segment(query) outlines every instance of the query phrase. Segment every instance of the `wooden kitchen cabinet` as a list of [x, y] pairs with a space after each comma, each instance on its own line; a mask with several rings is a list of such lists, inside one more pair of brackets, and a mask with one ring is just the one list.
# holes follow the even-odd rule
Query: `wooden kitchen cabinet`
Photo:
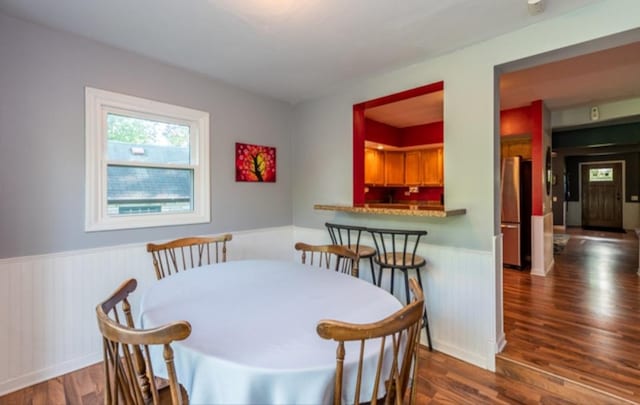
[[423, 175], [422, 177], [421, 151], [417, 150], [415, 151], [409, 151], [405, 152], [404, 164], [405, 172], [405, 185], [418, 186], [422, 184]]
[[524, 159], [527, 160], [531, 159], [531, 138], [522, 138], [513, 140], [509, 139], [501, 139], [501, 152], [502, 158], [520, 156]]
[[385, 159], [384, 152], [374, 149], [367, 148], [365, 151], [364, 161], [365, 165], [364, 176], [364, 180], [365, 184], [378, 185], [383, 185], [385, 182]]
[[422, 175], [422, 184], [429, 186], [443, 186], [443, 148], [441, 147], [435, 148], [425, 149], [421, 151], [422, 167], [423, 170]]
[[404, 185], [405, 177], [405, 152], [393, 152], [387, 151], [384, 158], [385, 160], [384, 164], [385, 184], [388, 185]]

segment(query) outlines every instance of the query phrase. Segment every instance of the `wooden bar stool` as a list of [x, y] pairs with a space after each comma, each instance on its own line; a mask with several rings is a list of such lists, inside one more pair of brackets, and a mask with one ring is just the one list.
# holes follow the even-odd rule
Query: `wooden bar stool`
[[361, 233], [367, 230], [367, 228], [358, 226], [337, 224], [327, 222], [325, 225], [327, 227], [332, 243], [336, 245], [341, 245], [350, 249], [357, 253], [360, 259], [369, 259], [372, 277], [372, 282], [377, 285], [375, 275], [373, 258], [376, 254], [376, 250], [370, 246], [360, 244]]
[[[394, 278], [395, 270], [401, 271], [404, 275], [406, 300], [409, 304], [409, 270], [414, 269], [421, 289], [424, 290], [421, 278], [420, 269], [426, 265], [426, 260], [422, 257], [416, 254], [419, 243], [421, 237], [426, 235], [427, 231], [415, 230], [398, 230], [374, 228], [367, 228], [367, 231], [372, 235], [377, 253], [374, 257], [374, 261], [378, 264], [379, 268], [377, 281], [377, 285], [381, 286], [383, 269], [390, 269], [390, 292], [394, 295]], [[424, 315], [424, 324], [428, 341], [429, 349], [432, 350], [432, 346], [428, 321], [427, 310], [425, 300]]]

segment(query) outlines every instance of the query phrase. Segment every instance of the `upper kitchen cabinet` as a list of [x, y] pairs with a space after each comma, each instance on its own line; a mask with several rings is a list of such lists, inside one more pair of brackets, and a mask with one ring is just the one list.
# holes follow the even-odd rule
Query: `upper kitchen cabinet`
[[443, 147], [437, 147], [421, 150], [421, 158], [423, 173], [422, 185], [429, 186], [441, 186], [444, 184], [443, 177]]
[[385, 152], [385, 185], [396, 186], [403, 186], [405, 183], [405, 156], [404, 152]]
[[422, 154], [420, 150], [413, 150], [405, 152], [404, 168], [405, 176], [405, 184], [411, 186], [417, 186], [422, 185], [423, 180], [422, 159]]
[[525, 160], [530, 160], [532, 156], [531, 151], [531, 136], [519, 137], [505, 137], [507, 136], [501, 138], [501, 156], [502, 158], [518, 156], [522, 157]]
[[364, 178], [365, 184], [370, 185], [383, 185], [385, 182], [385, 159], [384, 152], [374, 149], [366, 148], [364, 158], [365, 165]]
[[[440, 187], [435, 193], [441, 194], [443, 183], [443, 110], [444, 82], [438, 82], [354, 105], [354, 149], [353, 160], [354, 164], [353, 191], [355, 205], [366, 201], [365, 192], [370, 192], [370, 188], [365, 189], [365, 185], [370, 186], [380, 185], [386, 187]], [[422, 193], [411, 195], [412, 199], [433, 198], [434, 193]], [[384, 168], [384, 184], [380, 183], [380, 166]], [[385, 158], [381, 159], [374, 151], [384, 151]]]

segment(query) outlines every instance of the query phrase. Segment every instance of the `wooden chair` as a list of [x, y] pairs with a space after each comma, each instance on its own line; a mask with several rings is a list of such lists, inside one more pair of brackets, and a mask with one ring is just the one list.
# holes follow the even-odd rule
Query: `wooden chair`
[[[332, 320], [321, 320], [317, 326], [317, 332], [323, 339], [332, 339], [338, 342], [336, 354], [336, 372], [334, 392], [334, 405], [342, 404], [343, 399], [346, 403], [359, 404], [362, 380], [365, 344], [368, 342], [379, 345], [375, 376], [370, 404], [374, 405], [380, 402], [386, 404], [411, 404], [415, 402], [418, 362], [417, 350], [419, 343], [424, 301], [423, 293], [415, 279], [410, 279], [410, 287], [415, 297], [408, 305], [383, 320], [368, 324], [355, 324]], [[354, 395], [353, 399], [343, 398], [345, 346], [345, 342], [359, 342], [357, 372]], [[383, 375], [384, 353], [385, 344], [391, 344], [391, 367], [388, 374]], [[406, 398], [406, 392], [410, 377], [412, 381], [410, 395]], [[384, 391], [380, 390], [384, 383]]]
[[[379, 267], [378, 280], [378, 286], [382, 285], [382, 273], [384, 269], [390, 269], [390, 292], [394, 295], [394, 280], [395, 270], [401, 271], [404, 275], [406, 303], [409, 303], [409, 271], [414, 269], [420, 288], [424, 289], [420, 271], [426, 264], [426, 260], [417, 254], [417, 250], [421, 237], [425, 236], [428, 232], [421, 230], [398, 230], [375, 228], [367, 228], [373, 238], [377, 253], [374, 260]], [[430, 350], [432, 350], [432, 346], [426, 306], [425, 304], [424, 315], [424, 325]]]
[[358, 226], [337, 224], [327, 222], [325, 225], [328, 231], [333, 244], [337, 245], [341, 245], [355, 251], [358, 255], [360, 259], [369, 259], [373, 285], [377, 284], [375, 274], [373, 258], [377, 252], [374, 247], [360, 244], [361, 233], [368, 228]]
[[[173, 341], [185, 339], [191, 334], [191, 325], [185, 321], [174, 322], [163, 326], [145, 330], [135, 328], [128, 297], [137, 287], [137, 280], [131, 279], [125, 282], [105, 301], [96, 307], [98, 325], [103, 337], [103, 348], [105, 372], [105, 404], [133, 404], [137, 405], [152, 404], [169, 404], [180, 405], [188, 403], [188, 396], [185, 389], [178, 382], [175, 369], [173, 351], [170, 345]], [[168, 380], [155, 377], [149, 353], [149, 345], [163, 345], [163, 355], [166, 365]]]
[[345, 247], [338, 245], [311, 245], [299, 242], [294, 246], [297, 251], [301, 251], [301, 259], [302, 263], [323, 268], [336, 270], [335, 271], [349, 274], [357, 278], [359, 277], [359, 267], [358, 269], [359, 258], [357, 253]]
[[151, 243], [147, 244], [147, 251], [151, 253], [153, 258], [153, 263], [155, 270], [157, 279], [161, 279], [174, 273], [192, 268], [215, 263], [226, 262], [227, 256], [227, 252], [226, 243], [232, 240], [232, 234], [224, 234], [219, 236], [209, 237], [189, 237], [175, 240], [161, 244], [155, 244]]

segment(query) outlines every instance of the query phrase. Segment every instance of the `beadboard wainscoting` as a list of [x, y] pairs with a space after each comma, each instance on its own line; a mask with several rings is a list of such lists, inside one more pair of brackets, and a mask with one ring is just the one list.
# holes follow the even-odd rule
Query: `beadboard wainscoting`
[[[0, 345], [0, 395], [22, 388], [102, 360], [102, 346], [95, 315], [95, 306], [110, 294], [127, 278], [137, 278], [139, 285], [132, 302], [135, 312], [140, 294], [155, 277], [150, 256], [146, 251], [144, 243], [6, 259], [0, 260]], [[293, 248], [292, 226], [233, 232], [233, 239], [228, 246], [228, 260], [259, 258], [291, 260]]]
[[[155, 279], [150, 257], [146, 251], [144, 243], [0, 260], [0, 338], [0, 395], [4, 394], [100, 361], [102, 357], [101, 341], [95, 318], [95, 306], [126, 279], [137, 278], [140, 292]], [[438, 350], [484, 368], [494, 369], [496, 313], [496, 303], [492, 294], [496, 287], [494, 253], [434, 245], [422, 244], [418, 252], [428, 260], [423, 278], [434, 347]], [[261, 258], [291, 260], [301, 260], [292, 247], [297, 240], [317, 244], [330, 243], [326, 230], [286, 226], [233, 233], [233, 240], [228, 246], [228, 260]], [[403, 280], [397, 274], [395, 295], [404, 303]], [[361, 278], [371, 281], [368, 261], [361, 261]], [[132, 305], [136, 312], [140, 293], [133, 296]], [[366, 234], [361, 243], [373, 245]], [[388, 289], [388, 276], [384, 282]]]
[[[422, 270], [423, 284], [427, 305], [433, 345], [435, 349], [486, 369], [495, 370], [495, 352], [504, 346], [504, 334], [496, 339], [496, 330], [502, 327], [502, 320], [496, 321], [495, 316], [502, 316], [501, 300], [498, 309], [495, 294], [496, 289], [501, 290], [501, 281], [496, 281], [496, 257], [501, 261], [501, 257], [489, 251], [480, 251], [444, 246], [421, 244], [418, 249], [418, 253], [427, 259], [426, 268]], [[327, 231], [315, 229], [296, 227], [294, 231], [294, 240], [312, 243], [329, 243]], [[404, 281], [401, 272], [396, 272], [394, 281], [395, 287], [394, 294], [401, 302], [405, 302]], [[368, 261], [363, 260], [360, 264], [360, 278], [370, 281], [371, 277]], [[367, 233], [362, 235], [361, 244], [374, 246], [373, 241]], [[383, 287], [389, 290], [390, 277], [383, 277]], [[501, 244], [502, 240], [498, 239], [494, 242]], [[424, 335], [422, 340], [426, 345], [426, 339]]]
[[531, 274], [541, 276], [545, 276], [552, 269], [554, 264], [553, 253], [553, 213], [549, 212], [541, 216], [532, 216], [532, 253]]

